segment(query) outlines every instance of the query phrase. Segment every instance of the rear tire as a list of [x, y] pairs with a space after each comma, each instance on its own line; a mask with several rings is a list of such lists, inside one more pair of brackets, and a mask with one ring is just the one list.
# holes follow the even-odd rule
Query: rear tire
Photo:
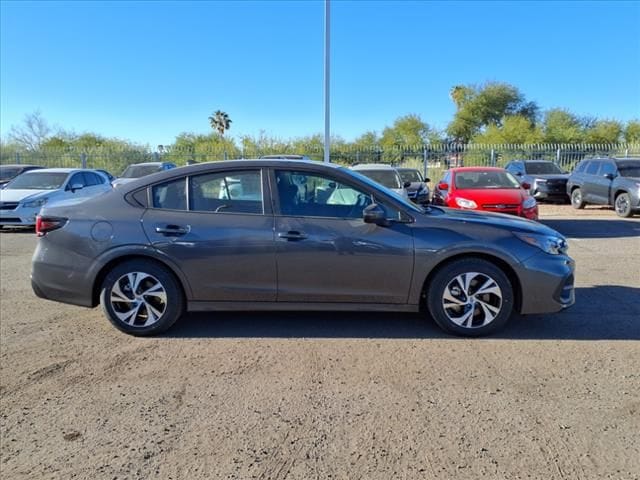
[[470, 258], [455, 261], [445, 266], [436, 273], [428, 286], [427, 298], [428, 308], [434, 320], [443, 330], [457, 335], [474, 337], [486, 335], [496, 331], [504, 326], [512, 314], [514, 301], [513, 288], [508, 278], [502, 270], [492, 263], [482, 259]]
[[575, 188], [571, 193], [571, 203], [573, 208], [576, 209], [583, 209], [586, 205], [582, 197], [582, 193], [580, 188]]
[[184, 298], [178, 282], [170, 271], [161, 265], [151, 260], [138, 259], [124, 262], [118, 265], [107, 274], [102, 284], [100, 296], [100, 301], [104, 314], [116, 328], [128, 334], [136, 336], [149, 336], [161, 333], [170, 328], [184, 312]]

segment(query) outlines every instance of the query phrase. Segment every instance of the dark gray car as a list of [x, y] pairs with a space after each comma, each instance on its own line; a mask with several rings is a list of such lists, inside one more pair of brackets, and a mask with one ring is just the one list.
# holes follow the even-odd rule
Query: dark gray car
[[556, 312], [574, 303], [574, 262], [567, 254], [567, 243], [559, 233], [538, 223], [499, 214], [487, 214], [434, 207], [424, 210], [355, 171], [321, 163], [278, 160], [244, 160], [193, 165], [144, 177], [96, 199], [79, 204], [44, 207], [38, 221], [39, 242], [32, 263], [32, 286], [39, 297], [89, 307], [101, 304], [108, 319], [121, 331], [136, 335], [151, 335], [167, 330], [185, 311], [244, 310], [358, 310], [416, 312], [424, 305], [442, 328], [456, 334], [476, 336], [490, 333], [504, 325], [514, 310], [523, 314]]
[[530, 185], [529, 190], [531, 195], [538, 200], [541, 200], [565, 202], [569, 200], [566, 191], [566, 186], [569, 175], [553, 162], [545, 160], [514, 160], [505, 165], [506, 170], [516, 176], [521, 184], [526, 183]]
[[602, 158], [600, 159], [587, 159], [580, 162], [572, 173], [567, 184], [567, 192], [571, 197], [572, 206], [577, 209], [582, 209], [586, 204], [608, 205], [613, 206], [617, 215], [627, 218], [635, 213], [640, 213], [640, 159], [620, 158]]

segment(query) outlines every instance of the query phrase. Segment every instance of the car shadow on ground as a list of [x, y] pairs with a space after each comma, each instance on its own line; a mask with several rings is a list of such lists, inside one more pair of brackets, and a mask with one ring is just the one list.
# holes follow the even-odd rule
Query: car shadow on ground
[[[209, 312], [205, 313], [191, 313], [184, 316], [165, 334], [164, 338], [304, 338], [383, 339], [459, 339], [442, 332], [426, 314], [350, 312]], [[572, 308], [555, 314], [523, 316], [515, 315], [503, 330], [486, 338], [491, 340], [500, 339], [544, 340], [640, 340], [640, 288], [621, 286], [597, 286], [576, 289], [576, 303]]]
[[584, 219], [540, 219], [539, 222], [552, 228], [567, 237], [572, 238], [617, 238], [640, 237], [640, 221], [637, 219], [624, 220], [620, 219], [600, 219], [586, 218]]
[[35, 227], [31, 226], [32, 227], [10, 226], [3, 226], [0, 228], [0, 232], [4, 233], [19, 234], [28, 234], [35, 235]]

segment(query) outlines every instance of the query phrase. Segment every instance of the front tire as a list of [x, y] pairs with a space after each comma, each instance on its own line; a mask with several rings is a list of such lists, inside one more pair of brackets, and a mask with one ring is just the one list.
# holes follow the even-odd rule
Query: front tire
[[114, 326], [125, 333], [137, 336], [149, 336], [161, 333], [170, 328], [184, 312], [184, 300], [182, 292], [177, 281], [172, 273], [160, 264], [150, 260], [139, 259], [124, 262], [118, 265], [107, 274], [102, 284], [100, 297], [100, 301], [104, 314]]
[[571, 203], [573, 208], [576, 209], [582, 209], [585, 207], [585, 203], [583, 199], [581, 189], [577, 188], [572, 191], [571, 196]]
[[444, 330], [457, 335], [474, 337], [486, 335], [496, 331], [504, 326], [510, 317], [513, 310], [514, 299], [513, 288], [508, 278], [502, 270], [492, 263], [481, 259], [470, 258], [455, 261], [445, 266], [436, 273], [429, 285], [427, 297], [428, 308], [435, 322]]
[[621, 217], [626, 218], [630, 217], [632, 215], [631, 200], [629, 193], [621, 193], [616, 196], [614, 203], [614, 206], [616, 214]]

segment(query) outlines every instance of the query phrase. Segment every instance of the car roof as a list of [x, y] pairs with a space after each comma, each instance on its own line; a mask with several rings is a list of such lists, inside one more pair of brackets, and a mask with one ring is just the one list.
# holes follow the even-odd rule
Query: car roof
[[38, 169], [37, 171], [31, 172], [27, 172], [24, 174], [39, 173], [70, 173], [78, 171], [92, 171], [92, 169], [70, 168], [48, 168], [44, 169]]
[[157, 161], [159, 162], [148, 162], [136, 163], [128, 165], [129, 166], [160, 166], [164, 164], [173, 163], [171, 162], [163, 162]]
[[390, 165], [386, 164], [358, 164], [351, 167], [350, 168], [354, 170], [395, 170], [395, 168]]
[[472, 171], [505, 171], [505, 169], [500, 167], [479, 167], [475, 166], [477, 167], [459, 167], [451, 168], [450, 171], [454, 173]]

